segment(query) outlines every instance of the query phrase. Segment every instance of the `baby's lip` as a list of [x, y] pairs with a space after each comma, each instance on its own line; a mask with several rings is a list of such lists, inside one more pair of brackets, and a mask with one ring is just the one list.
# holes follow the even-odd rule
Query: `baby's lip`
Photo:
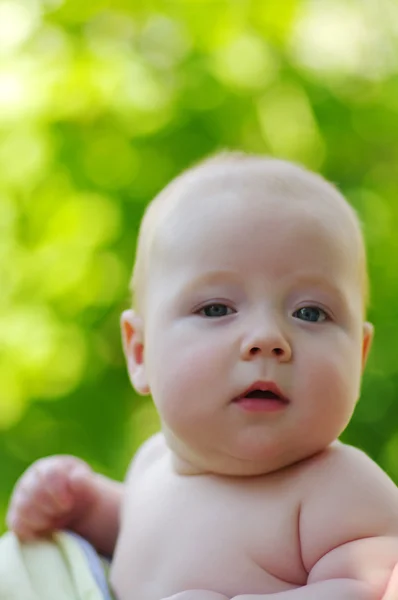
[[238, 402], [244, 398], [266, 398], [268, 393], [269, 398], [278, 400], [287, 405], [290, 401], [282, 392], [275, 382], [271, 381], [256, 381], [241, 394], [232, 400], [234, 402]]

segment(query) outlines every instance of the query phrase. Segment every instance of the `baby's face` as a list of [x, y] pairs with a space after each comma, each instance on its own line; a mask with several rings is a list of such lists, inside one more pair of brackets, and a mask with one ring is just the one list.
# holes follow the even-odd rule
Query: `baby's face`
[[196, 185], [168, 217], [164, 235], [151, 262], [144, 315], [144, 360], [146, 377], [170, 446], [178, 457], [200, 470], [236, 475], [266, 473], [312, 455], [336, 439], [348, 423], [359, 395], [361, 373], [371, 334], [364, 323], [357, 236], [345, 210], [331, 198], [307, 197], [287, 199], [281, 194], [266, 194], [254, 179], [250, 186], [232, 182], [229, 186], [216, 180]]

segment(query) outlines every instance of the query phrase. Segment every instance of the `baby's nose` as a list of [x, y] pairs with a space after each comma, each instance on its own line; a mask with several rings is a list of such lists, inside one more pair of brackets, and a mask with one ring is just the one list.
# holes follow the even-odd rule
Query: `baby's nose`
[[271, 329], [260, 331], [260, 327], [251, 334], [246, 336], [241, 345], [241, 356], [243, 360], [251, 360], [260, 356], [274, 358], [282, 362], [287, 362], [291, 360], [292, 353], [291, 346], [287, 338], [279, 328], [275, 327]]

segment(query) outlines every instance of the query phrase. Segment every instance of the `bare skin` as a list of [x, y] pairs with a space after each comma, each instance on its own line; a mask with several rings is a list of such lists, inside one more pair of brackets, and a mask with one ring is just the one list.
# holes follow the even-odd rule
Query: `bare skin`
[[[381, 598], [389, 579], [394, 558], [398, 551], [397, 532], [398, 511], [395, 485], [366, 457], [357, 450], [337, 443], [312, 458], [267, 476], [240, 479], [210, 475], [180, 476], [170, 469], [171, 456], [161, 436], [150, 441], [140, 459], [130, 472], [121, 533], [116, 551], [112, 578], [119, 598], [130, 598], [129, 589], [139, 589], [139, 597], [148, 600], [160, 598], [165, 591], [173, 598], [178, 590], [195, 587], [219, 592], [227, 598], [255, 600], [270, 597], [280, 600], [300, 598]], [[364, 524], [359, 538], [356, 523], [352, 523], [353, 513], [361, 520], [378, 505], [383, 505], [384, 509], [374, 521]], [[364, 494], [369, 496], [369, 488], [376, 490], [375, 496], [364, 501]], [[159, 503], [158, 488], [167, 491]], [[389, 537], [379, 537], [380, 530], [388, 531]], [[146, 523], [139, 517], [145, 512], [148, 516]], [[128, 570], [129, 578], [122, 577]], [[313, 509], [322, 505], [322, 511]]]
[[176, 195], [162, 218], [162, 229], [153, 246], [140, 312], [126, 311], [122, 317], [122, 333], [130, 378], [138, 393], [152, 393], [164, 430], [145, 444], [130, 467], [124, 488], [89, 471], [76, 472], [81, 463], [72, 457], [54, 457], [52, 464], [36, 465], [22, 477], [13, 494], [8, 523], [21, 538], [49, 533], [58, 526], [74, 528], [103, 552], [113, 555], [111, 582], [118, 600], [389, 600], [397, 587], [398, 539], [398, 489], [380, 469], [361, 452], [336, 441], [350, 419], [358, 399], [361, 377], [372, 339], [372, 326], [364, 320], [360, 238], [354, 219], [341, 198], [325, 185], [285, 164], [270, 162], [245, 166], [211, 167], [171, 191]]
[[[398, 520], [398, 511], [394, 502], [396, 488], [373, 463], [357, 450], [337, 443], [317, 455], [271, 475], [240, 479], [203, 474], [181, 476], [170, 468], [171, 456], [163, 436], [159, 435], [148, 441], [132, 464], [126, 485], [126, 495], [112, 578], [118, 597], [130, 599], [166, 600], [262, 600], [269, 597], [281, 600], [316, 598], [329, 599], [381, 598], [391, 575], [397, 543], [390, 524]], [[74, 529], [106, 554], [112, 554], [119, 528], [109, 516], [121, 509], [121, 488], [104, 487], [104, 481], [87, 469], [83, 485], [76, 485], [78, 478], [70, 467], [81, 468], [81, 462], [73, 457], [59, 456], [35, 465], [35, 472], [27, 472], [16, 487], [9, 514], [9, 523], [23, 540], [49, 533], [60, 526]], [[350, 528], [357, 530], [357, 525], [351, 521], [355, 513], [360, 521], [379, 504], [385, 506], [379, 521], [367, 521], [362, 537], [353, 542]], [[382, 600], [393, 600], [398, 585], [396, 574]], [[331, 553], [328, 561], [323, 558], [325, 550], [331, 543], [339, 544], [341, 555]], [[169, 490], [159, 503], [159, 489]], [[389, 537], [376, 534], [382, 528], [389, 532]], [[314, 511], [313, 506], [322, 504], [322, 511]], [[369, 489], [378, 494], [369, 498]], [[386, 565], [380, 565], [384, 552]], [[329, 539], [333, 530], [336, 538]], [[130, 594], [132, 587], [138, 594]], [[330, 579], [322, 579], [329, 573]]]

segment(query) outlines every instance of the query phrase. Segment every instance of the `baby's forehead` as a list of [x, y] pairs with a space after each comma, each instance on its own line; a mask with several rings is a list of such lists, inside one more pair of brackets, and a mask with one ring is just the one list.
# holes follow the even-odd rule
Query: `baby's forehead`
[[216, 232], [218, 223], [222, 227], [225, 219], [230, 223], [234, 213], [238, 219], [262, 218], [267, 219], [279, 212], [287, 215], [294, 222], [295, 218], [304, 213], [314, 223], [324, 220], [335, 223], [339, 230], [358, 229], [356, 216], [342, 195], [330, 184], [322, 178], [295, 165], [281, 160], [255, 158], [239, 161], [217, 162], [206, 164], [184, 174], [167, 187], [157, 200], [159, 209], [156, 235], [165, 241], [175, 239], [177, 230], [187, 231], [191, 228], [196, 229], [201, 222], [211, 224], [211, 230]]

